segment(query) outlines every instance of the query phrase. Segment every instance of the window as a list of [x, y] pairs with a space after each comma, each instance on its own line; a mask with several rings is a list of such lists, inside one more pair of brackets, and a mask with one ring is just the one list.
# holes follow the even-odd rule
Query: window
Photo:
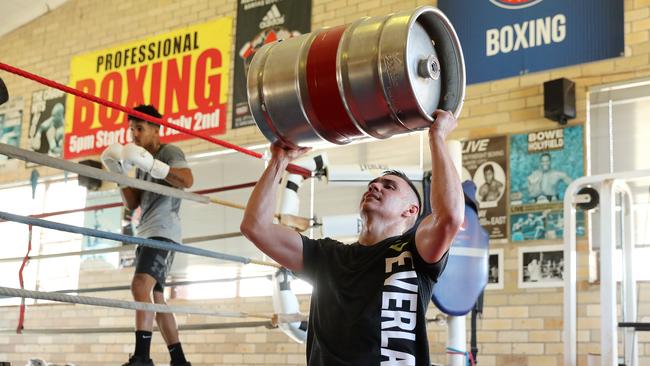
[[[86, 193], [85, 188], [79, 187], [75, 179], [67, 182], [59, 182], [37, 185], [33, 199], [31, 186], [25, 186], [0, 190], [0, 200], [3, 204], [3, 210], [20, 215], [28, 215], [46, 212], [65, 210], [83, 207]], [[34, 260], [28, 262], [23, 272], [25, 288], [46, 291], [50, 291], [68, 288], [76, 288], [78, 284], [79, 264], [79, 256]], [[80, 250], [81, 239], [79, 235], [34, 227], [32, 233], [32, 248], [30, 256]], [[1, 258], [18, 258], [26, 255], [29, 233], [29, 226], [11, 222], [0, 223], [0, 230], [5, 238], [11, 239], [3, 248]], [[0, 263], [0, 271], [4, 274], [0, 279], [0, 285], [8, 287], [20, 287], [18, 276], [21, 260]], [[45, 218], [52, 221], [79, 226], [83, 224], [83, 213], [70, 214]], [[0, 299], [0, 305], [14, 305], [20, 303], [20, 299]]]
[[[588, 173], [593, 175], [617, 172], [634, 171], [650, 169], [650, 161], [647, 157], [650, 153], [650, 146], [647, 142], [650, 138], [650, 127], [647, 123], [647, 117], [650, 112], [650, 79], [630, 82], [612, 84], [593, 88], [589, 93], [587, 136], [588, 136]], [[635, 232], [634, 242], [637, 247], [634, 257], [636, 280], [650, 280], [650, 272], [646, 264], [650, 259], [650, 191], [650, 179], [628, 183], [632, 191], [635, 219]], [[590, 238], [593, 249], [598, 250], [602, 244], [598, 235], [600, 231], [600, 217], [597, 209], [589, 214], [591, 221], [591, 233]], [[614, 270], [619, 281], [621, 272], [621, 250], [617, 249]], [[620, 234], [620, 221], [617, 221], [617, 228]]]

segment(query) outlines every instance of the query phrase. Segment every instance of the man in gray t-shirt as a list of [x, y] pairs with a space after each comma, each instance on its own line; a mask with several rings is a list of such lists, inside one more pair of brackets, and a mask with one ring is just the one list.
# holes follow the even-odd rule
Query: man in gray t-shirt
[[[129, 128], [133, 137], [133, 142], [123, 146], [119, 144], [111, 145], [102, 153], [102, 161], [110, 171], [123, 174], [136, 167], [136, 178], [178, 188], [190, 188], [193, 183], [192, 173], [185, 159], [184, 153], [177, 146], [160, 143], [159, 125], [141, 120], [133, 116], [129, 116]], [[128, 187], [121, 187], [122, 199], [129, 209], [141, 208], [141, 219], [137, 228], [138, 236], [179, 244], [181, 240], [181, 228], [179, 216], [180, 199]], [[165, 279], [173, 261], [174, 252], [139, 246], [136, 250], [135, 272], [131, 285], [134, 301], [152, 303], [165, 304], [164, 291]], [[124, 366], [154, 366], [150, 356], [150, 348], [153, 325], [154, 313], [136, 310], [136, 341], [134, 354]], [[179, 340], [176, 322], [173, 313], [159, 313], [154, 316], [170, 353], [171, 361], [169, 366], [192, 366], [186, 360]], [[135, 110], [161, 119], [161, 116], [152, 105], [139, 105]]]

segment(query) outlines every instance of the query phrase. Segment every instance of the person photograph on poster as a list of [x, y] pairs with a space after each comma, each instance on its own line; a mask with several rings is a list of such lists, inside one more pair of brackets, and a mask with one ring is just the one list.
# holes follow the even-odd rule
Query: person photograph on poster
[[535, 203], [543, 203], [560, 200], [560, 196], [559, 192], [563, 192], [573, 179], [564, 171], [554, 169], [552, 165], [552, 157], [550, 153], [542, 153], [539, 157], [539, 163], [538, 168], [531, 172], [527, 178], [527, 183], [528, 195]]
[[504, 249], [489, 249], [488, 268], [488, 282], [486, 286], [486, 290], [504, 289]]
[[19, 112], [15, 113], [15, 111], [12, 115], [0, 114], [0, 143], [8, 144], [14, 146], [18, 146], [20, 138], [20, 121], [23, 114]]
[[531, 212], [523, 214], [513, 214], [511, 217], [512, 224], [511, 233], [511, 240], [514, 241], [537, 240], [547, 239], [547, 230], [546, 221], [549, 211], [545, 211]]
[[510, 139], [510, 185], [511, 206], [544, 204], [555, 202], [561, 205], [567, 186], [574, 180], [584, 175], [583, 130], [582, 126], [573, 126], [571, 127], [513, 135]]
[[[511, 240], [514, 242], [532, 240], [561, 240], [563, 237], [563, 231], [564, 223], [562, 210], [543, 210], [511, 215], [512, 226], [511, 227]], [[581, 237], [585, 235], [584, 212], [577, 212], [576, 217], [576, 234]]]
[[544, 246], [519, 248], [518, 263], [519, 267], [518, 271], [519, 285], [520, 288], [552, 287], [559, 287], [563, 285], [564, 275], [563, 277], [564, 267], [564, 251], [562, 245], [555, 245], [551, 246]]
[[489, 234], [491, 243], [504, 243], [508, 241], [508, 204], [506, 194], [508, 175], [508, 159], [507, 154], [508, 136], [492, 136], [462, 141], [462, 174], [463, 180], [472, 180], [476, 186], [475, 200], [478, 204], [480, 223]]
[[504, 194], [505, 188], [505, 173], [499, 164], [489, 161], [481, 165], [476, 171], [473, 180], [477, 186], [477, 190], [476, 197], [481, 208], [486, 207], [496, 207], [498, 202]]
[[34, 151], [56, 157], [61, 157], [63, 148], [65, 116], [65, 94], [59, 91], [46, 89], [32, 93], [31, 117], [28, 137], [30, 148]]
[[[510, 229], [511, 241], [546, 240], [561, 240], [563, 233], [563, 202], [566, 189], [574, 180], [584, 175], [584, 143], [583, 127], [578, 125], [569, 127], [553, 129], [513, 135], [510, 138], [510, 180]], [[584, 235], [584, 215], [579, 214], [577, 218], [578, 235]]]
[[[17, 147], [19, 147], [21, 135], [21, 131], [23, 111], [23, 107], [24, 105], [22, 97], [13, 99], [4, 104], [0, 108], [0, 143], [11, 145]], [[7, 161], [11, 159], [4, 155], [0, 155], [0, 166], [4, 166]]]

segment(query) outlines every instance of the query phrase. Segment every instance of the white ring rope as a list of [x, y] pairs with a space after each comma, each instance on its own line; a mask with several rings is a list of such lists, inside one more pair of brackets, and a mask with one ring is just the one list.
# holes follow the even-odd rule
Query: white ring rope
[[277, 319], [280, 322], [292, 322], [304, 320], [304, 315], [300, 314], [279, 314], [276, 316], [269, 314], [262, 314], [228, 311], [216, 311], [203, 308], [171, 305], [155, 304], [94, 297], [68, 295], [64, 294], [20, 289], [0, 286], [0, 294], [9, 297], [27, 298], [45, 300], [68, 303], [117, 308], [163, 313], [174, 313], [204, 315], [219, 317], [244, 318], [257, 318], [273, 320]]
[[58, 169], [101, 180], [110, 181], [122, 185], [181, 199], [186, 199], [201, 203], [210, 203], [209, 197], [154, 183], [129, 177], [124, 175], [119, 174], [61, 159], [56, 158], [37, 152], [22, 149], [6, 144], [0, 142], [0, 154], [28, 162], [35, 163], [53, 168]]
[[[124, 243], [120, 246], [110, 247], [98, 249], [88, 249], [79, 251], [34, 255], [28, 255], [27, 259], [31, 261], [34, 260], [39, 260], [63, 257], [85, 255], [92, 255], [109, 253], [133, 251], [132, 243]], [[241, 232], [234, 232], [230, 233], [210, 235], [182, 239], [182, 243], [186, 244], [231, 238], [241, 236]], [[23, 261], [26, 256], [22, 256], [18, 257], [14, 257], [0, 258], [0, 263]]]

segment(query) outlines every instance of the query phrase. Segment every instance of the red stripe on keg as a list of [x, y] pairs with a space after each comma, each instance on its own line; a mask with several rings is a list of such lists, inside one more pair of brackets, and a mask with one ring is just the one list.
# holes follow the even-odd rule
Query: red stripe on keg
[[340, 40], [348, 25], [344, 25], [322, 31], [313, 41], [309, 50], [306, 65], [307, 85], [310, 99], [316, 118], [311, 121], [314, 128], [319, 134], [331, 142], [338, 143], [347, 143], [349, 138], [363, 136], [347, 113], [341, 96], [339, 92], [337, 81], [337, 52]]

